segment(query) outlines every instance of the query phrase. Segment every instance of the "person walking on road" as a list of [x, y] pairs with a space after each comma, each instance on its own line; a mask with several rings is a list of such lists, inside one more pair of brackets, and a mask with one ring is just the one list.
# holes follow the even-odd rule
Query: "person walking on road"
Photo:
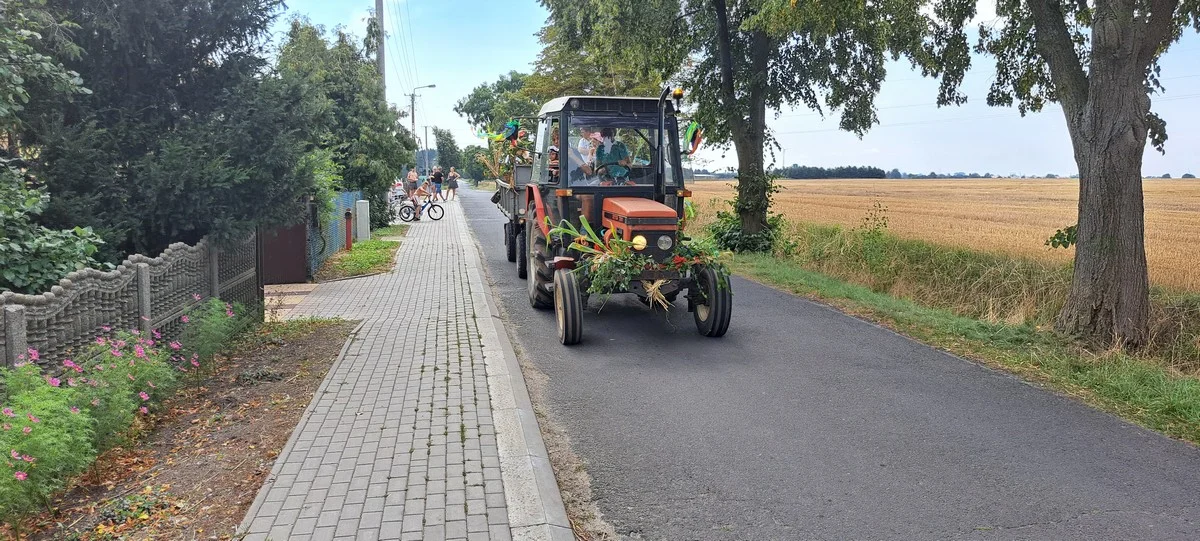
[[406, 179], [406, 183], [405, 190], [411, 200], [418, 187], [419, 179], [416, 169], [414, 168], [409, 170]]
[[457, 173], [456, 168], [452, 166], [447, 175], [446, 184], [447, 190], [443, 200], [454, 199], [456, 195], [456, 191], [458, 187], [458, 180], [461, 176]]
[[433, 174], [430, 176], [434, 187], [432, 197], [435, 200], [440, 194], [444, 202], [445, 200], [445, 195], [442, 190], [443, 183], [445, 178], [440, 166], [435, 166]]

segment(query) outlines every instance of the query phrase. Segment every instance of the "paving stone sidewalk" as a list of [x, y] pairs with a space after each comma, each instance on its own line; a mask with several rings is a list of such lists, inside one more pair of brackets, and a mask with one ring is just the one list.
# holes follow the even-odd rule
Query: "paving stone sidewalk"
[[318, 316], [362, 320], [362, 324], [326, 378], [242, 524], [248, 540], [351, 539], [508, 539], [512, 538], [486, 366], [479, 318], [489, 318], [486, 305], [479, 307], [482, 284], [471, 284], [467, 266], [474, 263], [474, 249], [458, 202], [450, 202], [444, 220], [415, 222], [404, 240], [393, 272], [366, 278], [321, 284], [291, 311], [288, 317]]

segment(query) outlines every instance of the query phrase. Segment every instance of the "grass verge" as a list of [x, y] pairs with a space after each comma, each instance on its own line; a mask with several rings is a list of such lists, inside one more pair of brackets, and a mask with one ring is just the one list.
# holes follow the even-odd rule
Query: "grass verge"
[[372, 237], [376, 239], [382, 239], [386, 237], [401, 237], [405, 236], [410, 226], [409, 224], [394, 224], [386, 227], [377, 229], [372, 232]]
[[910, 337], [961, 356], [1012, 372], [1172, 437], [1200, 444], [1200, 380], [1163, 365], [1116, 351], [1092, 353], [1031, 324], [983, 320], [956, 314], [949, 309], [931, 308], [804, 268], [802, 261], [761, 254], [743, 254], [732, 257], [731, 269], [754, 280], [821, 301], [854, 315], [883, 324]]
[[351, 250], [339, 252], [328, 259], [317, 273], [316, 277], [318, 281], [324, 281], [361, 276], [388, 271], [392, 266], [396, 252], [400, 246], [400, 242], [371, 239], [354, 243]]
[[496, 181], [481, 181], [477, 186], [473, 186], [474, 189], [484, 191], [496, 191]]

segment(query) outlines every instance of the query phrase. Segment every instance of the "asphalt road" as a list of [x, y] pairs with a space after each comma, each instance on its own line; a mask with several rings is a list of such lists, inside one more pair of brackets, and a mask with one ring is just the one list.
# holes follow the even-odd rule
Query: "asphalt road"
[[733, 280], [734, 314], [730, 331], [722, 340], [700, 337], [681, 299], [669, 319], [628, 298], [614, 297], [597, 314], [595, 300], [585, 318], [584, 343], [568, 348], [557, 343], [552, 312], [529, 308], [523, 282], [503, 256], [502, 216], [483, 192], [465, 189], [460, 193], [473, 231], [484, 247], [489, 274], [522, 352], [548, 376], [547, 405], [569, 434], [575, 451], [587, 462], [594, 495], [606, 519], [624, 536], [655, 539], [1200, 539], [1200, 449], [1162, 436], [1003, 374], [937, 351], [829, 308], [740, 279]]

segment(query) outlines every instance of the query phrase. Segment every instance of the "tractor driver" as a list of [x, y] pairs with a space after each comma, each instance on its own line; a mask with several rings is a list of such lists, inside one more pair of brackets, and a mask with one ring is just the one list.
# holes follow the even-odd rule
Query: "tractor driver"
[[597, 171], [603, 171], [600, 186], [611, 186], [616, 184], [635, 185], [633, 181], [629, 179], [630, 167], [632, 163], [632, 155], [624, 143], [616, 139], [616, 129], [611, 127], [605, 127], [600, 130], [601, 139], [595, 150], [595, 160], [593, 168]]

